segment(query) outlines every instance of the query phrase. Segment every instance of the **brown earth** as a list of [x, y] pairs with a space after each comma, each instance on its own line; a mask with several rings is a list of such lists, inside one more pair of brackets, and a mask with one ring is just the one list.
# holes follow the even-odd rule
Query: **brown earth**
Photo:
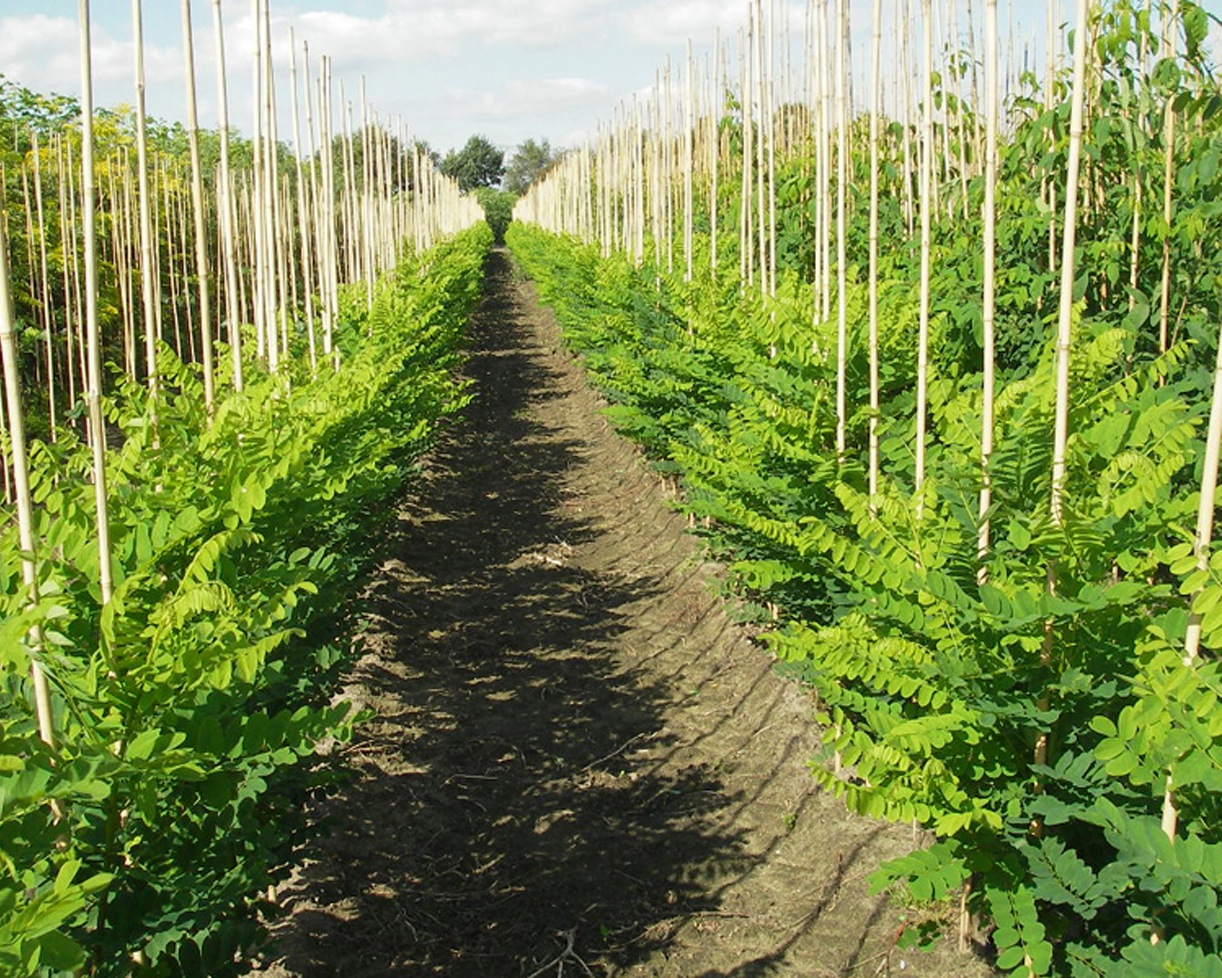
[[912, 830], [855, 817], [813, 784], [804, 765], [817, 746], [804, 691], [774, 675], [768, 658], [728, 616], [716, 591], [718, 568], [704, 562], [660, 482], [634, 447], [612, 433], [554, 323], [500, 251], [489, 258], [487, 296], [473, 325], [468, 373], [476, 396], [465, 420], [450, 429], [402, 509], [368, 600], [369, 632], [345, 694], [377, 713], [355, 742], [332, 757], [355, 771], [351, 782], [313, 814], [331, 830], [318, 838], [278, 897], [287, 914], [274, 927], [282, 956], [258, 972], [268, 978], [360, 976], [715, 978], [865, 975], [982, 976], [987, 967], [946, 947], [931, 954], [899, 949], [896, 938], [919, 912], [868, 894], [867, 874], [912, 845]]

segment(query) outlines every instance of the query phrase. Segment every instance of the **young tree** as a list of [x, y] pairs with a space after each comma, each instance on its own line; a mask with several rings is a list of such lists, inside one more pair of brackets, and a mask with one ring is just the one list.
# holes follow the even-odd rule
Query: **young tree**
[[547, 139], [537, 142], [533, 139], [528, 139], [518, 146], [507, 166], [504, 180], [505, 190], [516, 195], [522, 195], [537, 181], [546, 174], [560, 154], [552, 150]]
[[483, 135], [472, 135], [462, 150], [451, 150], [442, 161], [439, 168], [443, 174], [456, 180], [464, 193], [479, 187], [494, 187], [499, 184], [505, 171], [503, 151], [498, 149]]

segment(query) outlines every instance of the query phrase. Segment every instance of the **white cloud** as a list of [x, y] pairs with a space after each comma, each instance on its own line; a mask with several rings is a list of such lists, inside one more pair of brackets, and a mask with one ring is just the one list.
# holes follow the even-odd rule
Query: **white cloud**
[[597, 29], [611, 0], [454, 0], [448, 3], [435, 0], [388, 0], [384, 13], [377, 16], [365, 16], [332, 10], [305, 10], [286, 17], [273, 14], [275, 36], [282, 38], [288, 25], [296, 27], [298, 38], [310, 41], [311, 46], [329, 55], [337, 67], [365, 66], [464, 54], [471, 45], [515, 45], [531, 48], [552, 47]]
[[[29, 88], [45, 92], [80, 93], [79, 37], [77, 21], [73, 18], [36, 14], [0, 18], [0, 63], [6, 76]], [[91, 37], [92, 70], [95, 87], [127, 81], [134, 88], [134, 43], [129, 39], [118, 39], [106, 32], [95, 28]], [[183, 74], [181, 47], [151, 45], [145, 41], [145, 73], [147, 86], [176, 83], [181, 87]]]
[[[696, 43], [706, 43], [711, 40], [715, 28], [719, 28], [726, 37], [748, 23], [750, 4], [745, 0], [661, 0], [657, 2], [645, 3], [621, 14], [620, 21], [636, 43], [673, 47], [682, 45], [690, 38]], [[790, 16], [802, 17], [802, 7], [795, 4]], [[778, 29], [782, 13], [779, 7], [777, 11]], [[796, 25], [803, 23], [800, 19], [792, 21]]]
[[575, 78], [548, 79], [511, 81], [498, 91], [476, 91], [458, 88], [450, 89], [447, 95], [451, 110], [458, 117], [476, 120], [504, 120], [546, 115], [601, 104], [611, 93], [607, 87], [587, 79]]

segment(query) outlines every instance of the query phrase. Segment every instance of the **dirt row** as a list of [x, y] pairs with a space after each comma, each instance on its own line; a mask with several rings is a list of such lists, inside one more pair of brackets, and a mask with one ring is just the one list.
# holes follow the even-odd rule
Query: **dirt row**
[[912, 846], [912, 830], [853, 817], [811, 782], [805, 764], [817, 747], [804, 691], [774, 675], [767, 657], [727, 616], [716, 590], [719, 569], [704, 562], [660, 482], [635, 449], [612, 432], [554, 324], [502, 251], [489, 259], [486, 297], [473, 326], [468, 372], [476, 396], [465, 419], [447, 433], [384, 542], [384, 563], [365, 600], [369, 629], [345, 694], [376, 712], [357, 740], [333, 757], [354, 772], [348, 785], [313, 812], [321, 833], [278, 898], [287, 913], [275, 927], [280, 957], [262, 966], [266, 976], [360, 976], [722, 978], [774, 975], [985, 975], [988, 968], [948, 947], [931, 955], [899, 948], [899, 936], [921, 912], [869, 895], [865, 878], [881, 862]]

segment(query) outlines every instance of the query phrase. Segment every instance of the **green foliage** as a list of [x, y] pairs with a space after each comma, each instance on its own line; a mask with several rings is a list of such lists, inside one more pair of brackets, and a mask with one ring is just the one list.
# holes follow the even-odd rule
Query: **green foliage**
[[504, 175], [504, 186], [506, 191], [516, 196], [520, 196], [526, 193], [532, 185], [544, 177], [561, 154], [553, 151], [547, 139], [543, 139], [537, 142], [533, 139], [528, 139], [516, 148], [506, 167]]
[[450, 150], [442, 160], [439, 166], [441, 173], [454, 179], [464, 193], [482, 187], [495, 187], [500, 183], [505, 171], [503, 151], [498, 149], [483, 135], [472, 135], [461, 150]]
[[[1176, 786], [1186, 836], [1175, 848], [1216, 844], [1222, 763], [1216, 705], [1222, 684], [1211, 659], [1187, 668], [1180, 661], [1189, 595], [1204, 621], [1207, 648], [1222, 648], [1222, 564], [1197, 572], [1186, 531], [1195, 514], [1203, 412], [1193, 344], [1181, 341], [1160, 356], [1139, 355], [1141, 319], [1075, 309], [1068, 508], [1060, 527], [1048, 515], [1054, 355], [1049, 341], [1033, 344], [999, 385], [996, 400], [997, 448], [990, 464], [993, 545], [978, 577], [980, 380], [965, 364], [961, 335], [973, 325], [949, 307], [972, 305], [972, 283], [945, 284], [930, 389], [929, 465], [920, 508], [912, 493], [914, 291], [899, 277], [880, 286], [882, 410], [877, 420], [886, 480], [872, 499], [865, 488], [866, 411], [849, 416], [849, 457], [837, 465], [834, 437], [835, 308], [827, 322], [812, 314], [816, 298], [791, 275], [782, 278], [775, 298], [762, 298], [730, 277], [692, 282], [514, 224], [508, 241], [611, 402], [607, 415], [684, 484], [685, 502], [714, 552], [727, 558], [744, 599], [779, 609], [780, 621], [763, 636], [785, 670], [814, 689], [826, 743], [811, 768], [817, 780], [859, 814], [926, 825], [942, 839], [933, 847], [883, 866], [876, 885], [901, 884], [918, 899], [944, 900], [970, 878], [972, 908], [992, 919], [999, 966], [1016, 974], [1065, 975], [1148, 965], [1149, 932], [1157, 925], [1166, 938], [1158, 961], [1198, 961], [1219, 951], [1209, 920], [1219, 885], [1207, 850], [1189, 867], [1172, 868], [1153, 846], [1167, 774]], [[849, 403], [866, 403], [865, 314], [861, 283], [849, 289]], [[1044, 737], [1049, 756], [1038, 762], [1034, 744]]]
[[[162, 349], [163, 394], [154, 408], [142, 386], [121, 382], [106, 411], [123, 444], [107, 460], [115, 585], [112, 601], [99, 608], [99, 569], [87, 448], [64, 432], [55, 444], [35, 442], [30, 453], [37, 508], [39, 601], [31, 605], [20, 577], [20, 555], [12, 526], [0, 537], [0, 679], [6, 690], [0, 718], [0, 974], [54, 974], [87, 965], [91, 975], [236, 975], [261, 942], [258, 894], [284, 875], [287, 855], [301, 831], [301, 801], [326, 785], [311, 760], [320, 741], [347, 738], [357, 718], [346, 703], [329, 703], [354, 625], [343, 611], [368, 558], [367, 543], [441, 419], [466, 403], [454, 376], [465, 320], [476, 300], [490, 232], [482, 226], [402, 264], [379, 283], [372, 309], [336, 330], [345, 351], [342, 369], [310, 373], [293, 365], [275, 376], [250, 372], [243, 391], [219, 398], [211, 419], [203, 412], [199, 373]], [[37, 737], [28, 674], [30, 656], [40, 660], [52, 683], [59, 746], [50, 749]]]
[[474, 193], [485, 211], [485, 218], [498, 244], [504, 244], [505, 233], [512, 219], [513, 208], [517, 198], [513, 193], [502, 191], [489, 187], [475, 189]]

